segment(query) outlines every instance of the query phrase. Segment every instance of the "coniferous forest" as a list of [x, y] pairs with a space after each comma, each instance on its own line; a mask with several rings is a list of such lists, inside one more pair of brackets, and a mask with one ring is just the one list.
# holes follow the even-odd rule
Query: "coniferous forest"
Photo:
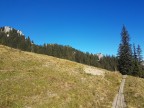
[[144, 67], [142, 64], [141, 66], [142, 60], [142, 58], [141, 53], [142, 53], [141, 49], [139, 45], [138, 45], [137, 49], [134, 44], [132, 50], [131, 45], [129, 42], [129, 37], [128, 32], [127, 32], [125, 27], [123, 27], [121, 35], [122, 35], [122, 40], [119, 47], [118, 52], [118, 56], [112, 56], [106, 55], [104, 56], [99, 60], [98, 56], [96, 54], [92, 54], [88, 52], [83, 52], [79, 50], [73, 48], [69, 46], [65, 46], [56, 44], [48, 44], [38, 45], [33, 42], [30, 38], [31, 37], [27, 37], [22, 34], [18, 33], [18, 30], [14, 29], [13, 29], [8, 32], [4, 32], [4, 27], [1, 27], [0, 30], [0, 44], [8, 46], [14, 48], [24, 51], [35, 52], [33, 53], [43, 54], [69, 60], [84, 64], [92, 66], [98, 67], [112, 71], [119, 71], [123, 74], [135, 75], [136, 76], [144, 77]]

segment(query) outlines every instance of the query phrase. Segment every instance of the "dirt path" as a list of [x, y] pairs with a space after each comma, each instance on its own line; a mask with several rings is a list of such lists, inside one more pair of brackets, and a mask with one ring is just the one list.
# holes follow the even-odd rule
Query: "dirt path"
[[123, 78], [120, 86], [119, 91], [114, 100], [112, 106], [112, 108], [126, 108], [126, 105], [123, 92], [124, 88], [124, 86], [127, 75], [123, 75]]
[[105, 74], [104, 70], [99, 69], [94, 67], [87, 66], [86, 65], [84, 69], [85, 73], [86, 73], [94, 75], [100, 75], [104, 76], [104, 72]]

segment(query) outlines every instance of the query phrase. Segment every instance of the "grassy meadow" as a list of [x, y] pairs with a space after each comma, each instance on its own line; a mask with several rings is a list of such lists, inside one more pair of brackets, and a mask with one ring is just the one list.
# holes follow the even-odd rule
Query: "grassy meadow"
[[144, 79], [136, 77], [128, 76], [126, 80], [126, 83], [124, 92], [126, 101], [128, 108], [144, 108]]
[[4, 46], [0, 45], [0, 108], [111, 108], [113, 100], [118, 90], [122, 76], [116, 72], [109, 72], [105, 70], [105, 74], [103, 75], [95, 76], [90, 74], [86, 74], [84, 71], [85, 65], [80, 64], [66, 60], [55, 58], [50, 56], [21, 51]]

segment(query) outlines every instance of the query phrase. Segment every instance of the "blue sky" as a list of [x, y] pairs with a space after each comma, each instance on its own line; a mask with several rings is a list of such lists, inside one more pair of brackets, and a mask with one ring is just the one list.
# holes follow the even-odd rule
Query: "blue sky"
[[25, 35], [30, 37], [36, 44], [51, 43], [56, 43], [64, 45], [69, 45], [75, 48], [85, 52], [87, 51], [91, 53], [98, 53], [100, 52], [104, 54], [117, 55], [117, 50], [121, 39], [120, 32], [124, 23], [127, 28], [131, 38], [131, 43], [139, 44], [144, 52], [144, 1], [142, 0], [1, 0], [1, 4], [0, 8], [1, 12], [0, 19], [0, 26], [5, 26], [5, 25], [13, 27], [22, 31]]

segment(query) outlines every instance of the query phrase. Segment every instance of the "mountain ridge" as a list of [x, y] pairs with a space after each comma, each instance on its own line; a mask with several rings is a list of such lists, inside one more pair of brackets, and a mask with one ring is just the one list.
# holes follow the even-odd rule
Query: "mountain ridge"
[[76, 49], [69, 46], [65, 46], [56, 44], [50, 44], [38, 45], [31, 41], [30, 37], [26, 37], [25, 35], [22, 35], [18, 32], [21, 30], [17, 30], [8, 26], [6, 26], [1, 28], [0, 29], [0, 44], [15, 48], [25, 51], [33, 52], [41, 54], [44, 54], [52, 56], [69, 60], [79, 62], [77, 63], [81, 63], [89, 65], [106, 69], [114, 71], [118, 70], [117, 69], [117, 58], [113, 56], [104, 56], [101, 54], [92, 54], [87, 52], [85, 53], [81, 51]]

